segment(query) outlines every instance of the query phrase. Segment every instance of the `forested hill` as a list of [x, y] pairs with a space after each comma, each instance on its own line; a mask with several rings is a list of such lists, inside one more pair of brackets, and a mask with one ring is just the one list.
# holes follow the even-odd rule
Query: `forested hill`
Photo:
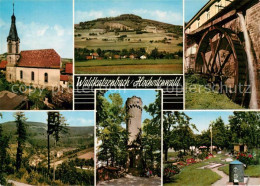
[[[92, 126], [80, 127], [72, 127], [68, 126], [68, 134], [61, 135], [59, 146], [75, 146], [88, 145], [88, 144], [93, 142], [94, 140], [94, 127]], [[26, 122], [27, 126], [27, 131], [28, 137], [27, 141], [33, 145], [38, 145], [43, 146], [47, 145], [47, 125], [46, 123], [34, 122]], [[11, 122], [0, 123], [3, 127], [3, 133], [11, 137], [11, 143], [16, 143], [16, 137], [17, 139], [16, 130], [16, 123], [13, 121], [9, 121]]]
[[100, 18], [95, 20], [83, 22], [80, 22], [79, 25], [75, 25], [76, 30], [77, 29], [107, 29], [112, 26], [113, 28], [113, 23], [117, 29], [119, 25], [124, 26], [125, 30], [132, 30], [139, 31], [144, 30], [147, 26], [152, 27], [156, 27], [157, 29], [166, 31], [172, 33], [174, 33], [182, 35], [183, 27], [178, 25], [174, 25], [157, 21], [146, 19], [144, 19], [139, 16], [131, 14], [123, 14], [121, 15], [116, 17], [112, 17]]

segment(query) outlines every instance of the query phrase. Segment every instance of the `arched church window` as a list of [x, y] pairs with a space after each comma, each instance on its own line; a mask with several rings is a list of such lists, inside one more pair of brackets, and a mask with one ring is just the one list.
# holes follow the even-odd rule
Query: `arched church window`
[[34, 81], [34, 72], [31, 72], [31, 80]]
[[44, 79], [45, 83], [48, 83], [48, 73], [45, 73], [44, 75]]
[[21, 69], [20, 74], [20, 79], [23, 79], [23, 71]]

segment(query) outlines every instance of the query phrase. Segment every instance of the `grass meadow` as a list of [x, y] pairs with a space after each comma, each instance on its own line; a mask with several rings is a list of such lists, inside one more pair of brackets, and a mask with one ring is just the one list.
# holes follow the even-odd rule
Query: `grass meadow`
[[[76, 37], [75, 38], [75, 48], [85, 48], [97, 50], [95, 49], [100, 48], [103, 50], [117, 50], [128, 49], [135, 48], [133, 49], [141, 48], [145, 48], [148, 53], [155, 48], [158, 48], [159, 51], [164, 51], [172, 53], [177, 52], [184, 49], [181, 46], [176, 45], [183, 42], [183, 38], [175, 35], [176, 34], [162, 33], [150, 33], [136, 34], [136, 32], [120, 32], [120, 35], [128, 35], [123, 41], [118, 41], [118, 36], [113, 32], [108, 32], [100, 35], [103, 29], [93, 29], [91, 30], [76, 30], [75, 33]], [[161, 41], [165, 38], [170, 39], [170, 43], [155, 42], [157, 41]], [[97, 33], [97, 36], [89, 36], [89, 33]], [[87, 40], [88, 37], [92, 40]], [[171, 35], [171, 37], [168, 36]]]
[[183, 65], [182, 58], [178, 59], [160, 59], [152, 60], [154, 59], [140, 60], [123, 59], [119, 60], [120, 59], [114, 60], [93, 60], [78, 62], [75, 63], [75, 73], [78, 74], [182, 74], [183, 70]]

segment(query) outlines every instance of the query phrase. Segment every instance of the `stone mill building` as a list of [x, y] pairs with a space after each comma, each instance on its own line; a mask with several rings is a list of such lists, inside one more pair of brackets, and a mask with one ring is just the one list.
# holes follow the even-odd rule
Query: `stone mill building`
[[132, 168], [137, 167], [140, 156], [138, 155], [139, 147], [136, 143], [133, 142], [138, 139], [138, 135], [139, 135], [141, 131], [142, 117], [142, 108], [143, 104], [141, 98], [134, 96], [132, 97], [127, 99], [126, 103], [127, 121], [126, 120], [127, 131], [130, 133], [129, 138], [127, 143], [128, 149], [128, 154], [129, 152], [127, 166], [128, 168]]
[[260, 78], [260, 19], [260, 0], [209, 0], [186, 25], [185, 30], [185, 72], [200, 74], [207, 79], [209, 83], [217, 85], [216, 87], [221, 87], [224, 89], [218, 89], [236, 103], [252, 109], [257, 109], [260, 105], [260, 86], [259, 82]]

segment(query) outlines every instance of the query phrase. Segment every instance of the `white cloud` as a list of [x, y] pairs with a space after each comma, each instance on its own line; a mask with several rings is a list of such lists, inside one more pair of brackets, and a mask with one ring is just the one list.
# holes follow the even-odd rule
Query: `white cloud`
[[21, 22], [17, 22], [17, 29], [20, 40], [21, 50], [26, 50], [43, 49], [52, 48], [56, 50], [61, 57], [68, 58], [72, 58], [73, 56], [73, 41], [72, 28], [70, 27], [65, 28], [60, 25], [57, 24], [53, 26], [51, 25], [37, 23], [33, 22], [29, 24], [25, 24]]
[[56, 32], [58, 36], [63, 36], [65, 31], [64, 31], [63, 27], [59, 26], [60, 25], [56, 25], [55, 24], [54, 29]]
[[137, 10], [133, 10], [133, 13], [138, 15], [144, 18], [155, 20], [162, 22], [174, 24], [178, 24], [180, 25], [182, 24], [183, 16], [181, 13], [176, 13], [172, 11], [153, 10], [141, 9], [135, 9]]
[[108, 13], [109, 18], [110, 17], [118, 16], [122, 13], [120, 11], [114, 10], [109, 10]]
[[75, 23], [77, 23], [85, 21], [93, 20], [98, 18], [102, 18], [103, 17], [103, 13], [104, 12], [100, 11], [90, 10], [92, 11], [87, 12], [89, 11], [75, 11]]
[[[37, 34], [37, 36], [41, 36], [45, 35], [46, 31], [50, 28], [49, 27], [48, 25], [43, 25], [42, 27], [38, 27]], [[37, 26], [36, 24], [35, 26]]]
[[67, 123], [71, 126], [89, 126], [94, 125], [94, 121], [90, 119], [80, 118], [69, 118], [67, 121]]

